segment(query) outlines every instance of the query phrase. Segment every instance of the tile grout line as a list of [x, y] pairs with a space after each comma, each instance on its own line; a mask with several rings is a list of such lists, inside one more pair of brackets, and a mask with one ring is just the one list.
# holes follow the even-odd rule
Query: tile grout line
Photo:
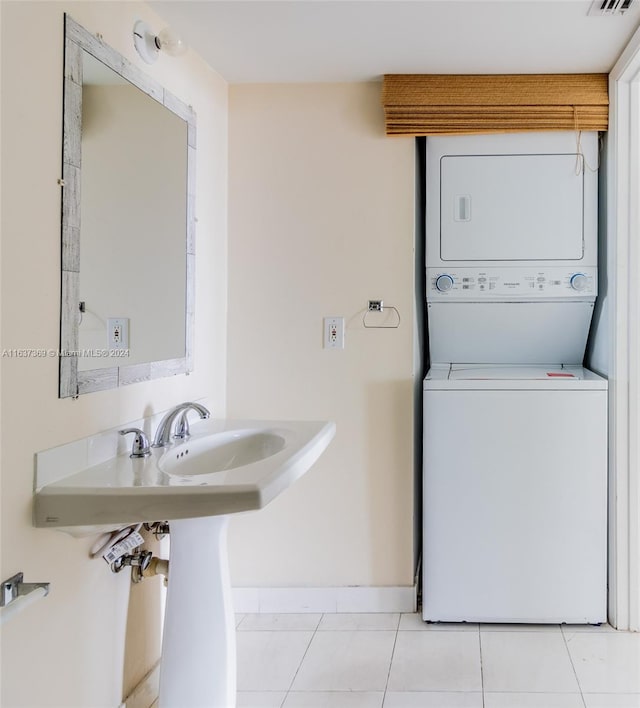
[[562, 624], [560, 624], [560, 628], [561, 634], [563, 638], [564, 643], [574, 674], [580, 693], [581, 698], [582, 702], [584, 708], [586, 708], [586, 703], [580, 681], [578, 677], [574, 662], [569, 649], [566, 634], [565, 636], [564, 628]]
[[387, 677], [383, 694], [383, 698], [381, 708], [383, 708], [386, 702], [386, 698], [390, 676], [392, 666], [399, 632], [400, 622], [401, 624], [402, 613], [398, 613], [398, 623], [396, 629], [391, 655]]
[[288, 696], [292, 689], [296, 678], [307, 654], [320, 625], [326, 613], [321, 613], [318, 622], [314, 631], [313, 632], [308, 644], [296, 670], [288, 688], [285, 693], [285, 696], [280, 706], [282, 708], [288, 697]]
[[478, 623], [478, 632], [479, 650], [481, 681], [482, 708], [485, 708], [485, 699], [484, 678], [482, 648], [481, 623]]

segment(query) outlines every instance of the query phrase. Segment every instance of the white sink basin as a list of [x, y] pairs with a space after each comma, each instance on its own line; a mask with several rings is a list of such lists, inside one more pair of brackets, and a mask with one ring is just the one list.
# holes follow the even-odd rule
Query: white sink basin
[[203, 420], [191, 425], [192, 435], [186, 442], [175, 443], [169, 447], [154, 449], [149, 457], [136, 459], [123, 455], [36, 489], [34, 505], [34, 523], [38, 528], [81, 528], [87, 533], [108, 527], [144, 521], [196, 518], [260, 509], [288, 487], [314, 464], [335, 434], [335, 424], [330, 422], [300, 422]]
[[169, 453], [164, 455], [159, 462], [159, 467], [168, 474], [185, 478], [198, 477], [200, 482], [207, 481], [213, 484], [225, 482], [219, 473], [264, 460], [281, 451], [286, 445], [286, 437], [276, 431], [253, 429], [235, 430], [219, 433], [177, 446]]

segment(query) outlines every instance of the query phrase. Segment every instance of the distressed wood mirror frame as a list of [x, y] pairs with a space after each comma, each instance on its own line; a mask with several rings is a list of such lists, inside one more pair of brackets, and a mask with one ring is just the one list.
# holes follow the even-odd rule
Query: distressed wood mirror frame
[[[120, 386], [189, 372], [193, 370], [194, 311], [195, 299], [195, 187], [196, 119], [193, 110], [97, 37], [91, 34], [69, 16], [65, 15], [62, 201], [61, 301], [60, 338], [59, 397], [75, 397], [80, 394], [115, 388]], [[83, 68], [82, 55], [84, 50], [187, 123], [187, 165], [185, 243], [186, 252], [185, 293], [185, 357], [80, 371], [78, 367], [80, 288], [80, 235], [81, 133]]]

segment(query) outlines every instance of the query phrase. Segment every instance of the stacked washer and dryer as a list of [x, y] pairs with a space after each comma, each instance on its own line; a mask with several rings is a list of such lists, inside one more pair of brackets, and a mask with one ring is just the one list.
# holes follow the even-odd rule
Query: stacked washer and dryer
[[607, 467], [607, 381], [582, 367], [597, 290], [597, 133], [583, 133], [576, 147], [576, 134], [570, 132], [428, 138], [426, 164], [426, 278], [430, 368], [424, 383], [423, 619], [431, 622], [598, 623], [606, 621]]

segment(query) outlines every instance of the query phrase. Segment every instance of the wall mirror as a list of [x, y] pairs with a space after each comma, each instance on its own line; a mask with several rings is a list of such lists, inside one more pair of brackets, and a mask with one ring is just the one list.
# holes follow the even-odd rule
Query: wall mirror
[[67, 397], [191, 371], [193, 346], [195, 229], [195, 115], [193, 110], [66, 14], [65, 21], [62, 211], [62, 255], [59, 396]]

